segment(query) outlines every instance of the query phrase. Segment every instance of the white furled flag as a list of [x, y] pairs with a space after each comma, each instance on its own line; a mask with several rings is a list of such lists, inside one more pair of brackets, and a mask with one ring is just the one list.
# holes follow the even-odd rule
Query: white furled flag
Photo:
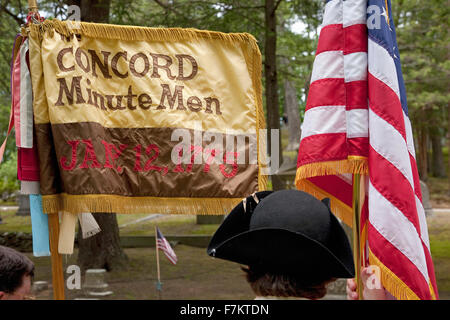
[[168, 259], [172, 264], [176, 264], [177, 262], [177, 257], [174, 251], [171, 247], [169, 243], [159, 230], [159, 228], [156, 228], [157, 232], [157, 244], [156, 244], [158, 249], [162, 250]]
[[416, 163], [412, 129], [407, 107], [405, 87], [401, 70], [400, 57], [392, 15], [390, 0], [327, 0], [306, 107], [297, 164], [296, 187], [320, 198], [330, 197], [332, 211], [346, 223], [352, 226], [352, 174], [368, 175], [365, 186], [366, 193], [361, 215], [361, 236], [364, 265], [375, 265], [380, 268], [382, 286], [397, 299], [415, 299], [424, 300], [439, 299], [430, 247], [425, 213], [423, 208], [419, 177]]

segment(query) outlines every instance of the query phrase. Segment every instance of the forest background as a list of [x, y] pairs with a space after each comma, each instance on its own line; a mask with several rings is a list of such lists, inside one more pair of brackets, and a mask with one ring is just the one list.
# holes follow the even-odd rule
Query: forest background
[[[47, 19], [57, 18], [64, 21], [73, 14], [69, 6], [79, 6], [82, 21], [153, 27], [172, 27], [195, 28], [226, 32], [248, 32], [257, 38], [263, 59], [263, 100], [267, 126], [271, 129], [283, 128], [285, 133], [279, 137], [283, 150], [280, 154], [280, 164], [287, 160], [295, 161], [297, 153], [314, 57], [320, 30], [324, 5], [323, 0], [251, 0], [245, 1], [225, 0], [221, 1], [159, 0], [64, 0], [56, 1], [40, 0], [38, 4], [40, 14]], [[450, 207], [450, 181], [449, 168], [450, 128], [449, 81], [450, 77], [449, 40], [449, 8], [447, 0], [394, 0], [392, 4], [392, 14], [396, 27], [398, 44], [407, 94], [409, 113], [411, 119], [420, 179], [428, 184], [433, 207]], [[11, 101], [10, 90], [10, 64], [12, 45], [15, 37], [26, 20], [28, 5], [27, 0], [0, 0], [0, 140], [4, 139], [8, 125]], [[127, 259], [119, 244], [119, 231], [116, 215], [95, 214], [101, 226], [103, 240], [80, 242], [79, 264], [84, 268], [104, 267], [110, 271]], [[8, 142], [3, 163], [0, 168], [0, 194], [5, 201], [19, 189], [17, 178], [17, 154], [13, 137]], [[272, 189], [282, 189], [284, 183], [278, 176], [271, 176]], [[107, 255], [99, 254], [104, 246], [115, 242], [114, 249]]]

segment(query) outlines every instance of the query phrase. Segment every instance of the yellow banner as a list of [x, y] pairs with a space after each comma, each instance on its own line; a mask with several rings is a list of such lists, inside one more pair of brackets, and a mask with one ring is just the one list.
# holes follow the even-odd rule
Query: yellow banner
[[[266, 189], [266, 178], [261, 175], [258, 130], [264, 127], [261, 94], [261, 56], [255, 39], [250, 34], [229, 34], [191, 29], [164, 29], [84, 23], [74, 24], [53, 20], [30, 25], [27, 30], [30, 41], [30, 61], [34, 99], [34, 117], [41, 167], [41, 188], [44, 211], [89, 212], [98, 211], [130, 213], [156, 209], [169, 213], [225, 214], [242, 198], [253, 192]], [[180, 140], [172, 139], [176, 130], [185, 130], [191, 139], [189, 147], [180, 152], [179, 162], [174, 161], [174, 148]], [[215, 134], [220, 134], [213, 150], [208, 143]], [[256, 152], [258, 161], [252, 163], [250, 154]], [[181, 162], [181, 155], [185, 161], [189, 151], [191, 162]], [[230, 138], [237, 146], [229, 147]]]

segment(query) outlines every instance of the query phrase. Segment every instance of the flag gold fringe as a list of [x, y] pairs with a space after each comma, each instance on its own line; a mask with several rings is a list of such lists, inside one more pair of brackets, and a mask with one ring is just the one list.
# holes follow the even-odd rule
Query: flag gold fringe
[[296, 181], [296, 185], [299, 180], [308, 178], [316, 176], [333, 175], [343, 174], [343, 173], [367, 175], [368, 173], [368, 162], [367, 158], [363, 157], [352, 156], [347, 159], [343, 160], [331, 161], [320, 162], [307, 164], [301, 166], [297, 168]]
[[381, 283], [385, 289], [397, 299], [400, 300], [420, 300], [418, 296], [396, 275], [379, 260], [369, 249], [369, 261], [371, 265], [375, 265], [379, 267], [381, 272]]
[[433, 300], [437, 300], [436, 294], [435, 294], [432, 283], [430, 282], [429, 281], [429, 286], [431, 294]]
[[243, 198], [196, 198], [142, 197], [131, 197], [115, 195], [96, 194], [80, 195], [71, 195], [63, 193], [55, 195], [42, 195], [43, 211], [47, 213], [65, 211], [73, 214], [87, 212], [99, 212], [114, 213], [133, 214], [147, 212], [151, 212], [165, 214], [181, 214], [204, 215], [224, 215], [229, 213]]
[[341, 201], [335, 197], [321, 189], [306, 179], [296, 180], [296, 185], [298, 190], [301, 190], [308, 193], [312, 195], [320, 200], [324, 198], [330, 198], [331, 202], [330, 207], [331, 205], [331, 210], [336, 217], [337, 217], [350, 227], [352, 227], [353, 219], [353, 215], [352, 208]]
[[303, 165], [297, 168], [295, 183], [297, 189], [307, 192], [319, 199], [327, 197], [331, 199], [331, 209], [334, 214], [346, 224], [352, 228], [353, 216], [352, 208], [344, 203], [340, 200], [315, 185], [306, 179], [311, 177], [329, 175], [336, 175], [345, 173], [356, 174], [368, 174], [368, 162], [366, 157], [350, 156], [347, 160], [342, 160], [322, 162]]

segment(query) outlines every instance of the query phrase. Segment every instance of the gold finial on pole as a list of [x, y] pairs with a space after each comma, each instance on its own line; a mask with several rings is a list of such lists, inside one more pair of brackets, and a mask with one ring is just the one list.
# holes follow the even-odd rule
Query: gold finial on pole
[[38, 12], [37, 0], [28, 0], [28, 8], [29, 12]]

